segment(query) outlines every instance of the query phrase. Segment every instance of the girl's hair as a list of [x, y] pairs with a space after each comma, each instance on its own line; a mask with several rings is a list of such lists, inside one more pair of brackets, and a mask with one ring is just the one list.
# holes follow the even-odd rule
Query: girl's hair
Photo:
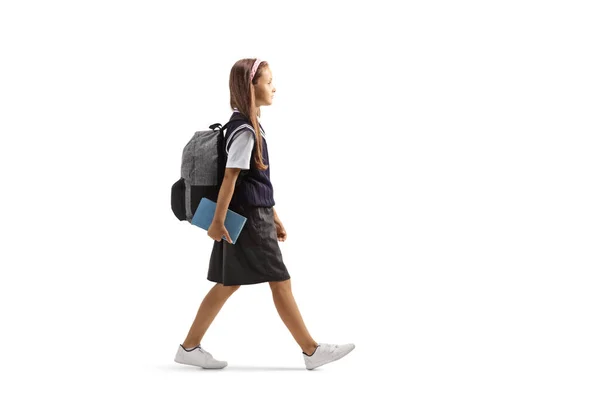
[[256, 148], [254, 155], [254, 160], [259, 170], [266, 170], [268, 165], [264, 164], [262, 157], [262, 137], [257, 118], [260, 114], [260, 108], [257, 107], [254, 100], [255, 91], [254, 86], [261, 76], [264, 69], [270, 67], [266, 61], [262, 61], [259, 65], [251, 82], [250, 81], [251, 70], [256, 59], [245, 58], [236, 62], [231, 69], [229, 82], [230, 94], [230, 105], [232, 109], [237, 107], [239, 112], [249, 119], [254, 129]]

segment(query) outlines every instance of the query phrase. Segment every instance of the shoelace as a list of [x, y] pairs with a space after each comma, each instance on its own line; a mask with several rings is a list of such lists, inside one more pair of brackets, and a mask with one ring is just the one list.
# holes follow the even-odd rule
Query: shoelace
[[200, 347], [198, 349], [202, 352], [210, 356], [211, 358], [212, 356], [212, 354]]
[[331, 353], [335, 352], [338, 348], [339, 347], [336, 343], [335, 345], [329, 345], [328, 348], [329, 353]]

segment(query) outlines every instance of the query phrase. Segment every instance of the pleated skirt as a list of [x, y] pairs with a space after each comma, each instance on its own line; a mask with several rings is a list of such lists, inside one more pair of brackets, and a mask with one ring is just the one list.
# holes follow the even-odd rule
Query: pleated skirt
[[226, 240], [214, 241], [213, 247], [209, 263], [207, 279], [212, 282], [221, 283], [226, 286], [255, 284], [272, 281], [282, 281], [291, 278], [283, 261], [275, 228], [273, 207], [241, 206], [237, 208], [229, 208], [248, 218], [235, 244], [231, 244]]

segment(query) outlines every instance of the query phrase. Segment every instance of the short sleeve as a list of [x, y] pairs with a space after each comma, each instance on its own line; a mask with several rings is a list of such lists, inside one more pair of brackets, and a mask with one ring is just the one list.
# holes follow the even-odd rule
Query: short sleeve
[[253, 132], [249, 130], [243, 130], [234, 137], [228, 152], [227, 159], [226, 168], [240, 168], [244, 170], [250, 169], [250, 165], [255, 138]]

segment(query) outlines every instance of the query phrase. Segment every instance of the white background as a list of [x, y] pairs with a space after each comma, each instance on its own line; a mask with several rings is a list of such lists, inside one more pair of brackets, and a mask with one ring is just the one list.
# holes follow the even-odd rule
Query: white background
[[[334, 2], [197, 1], [3, 2], [0, 9], [1, 73], [1, 227], [1, 397], [8, 399], [43, 397], [70, 399], [192, 398], [311, 399], [315, 398], [474, 399], [597, 399], [600, 349], [598, 270], [600, 264], [599, 115], [600, 99], [599, 14], [592, 1], [505, 1]], [[300, 349], [275, 311], [268, 283], [243, 287], [229, 299], [202, 341], [205, 348], [230, 364], [225, 370], [209, 371], [172, 362], [211, 283], [205, 279], [212, 242], [202, 230], [177, 220], [170, 209], [170, 185], [179, 178], [182, 149], [194, 132], [230, 118], [228, 78], [231, 66], [239, 59], [258, 57], [270, 63], [277, 92], [272, 107], [263, 107], [261, 121], [268, 136], [276, 209], [289, 235], [280, 245], [297, 302], [311, 334], [319, 342], [356, 344], [356, 349], [343, 360], [306, 372]]]

